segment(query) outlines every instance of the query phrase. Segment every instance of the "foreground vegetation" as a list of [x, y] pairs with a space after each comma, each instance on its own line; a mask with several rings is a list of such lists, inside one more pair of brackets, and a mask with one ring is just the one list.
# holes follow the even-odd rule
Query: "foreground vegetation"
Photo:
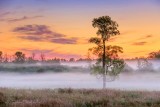
[[0, 107], [160, 107], [160, 92], [151, 92], [131, 91], [127, 91], [109, 90], [89, 90], [83, 89], [79, 90], [65, 89], [45, 90], [24, 90], [6, 89], [0, 89]]

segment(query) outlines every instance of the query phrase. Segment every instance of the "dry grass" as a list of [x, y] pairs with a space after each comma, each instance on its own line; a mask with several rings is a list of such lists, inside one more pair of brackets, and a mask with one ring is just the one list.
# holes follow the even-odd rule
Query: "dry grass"
[[160, 107], [160, 92], [152, 92], [132, 91], [127, 91], [109, 90], [88, 90], [84, 89], [78, 90], [66, 89], [46, 90], [24, 90], [6, 89], [0, 89], [0, 107]]

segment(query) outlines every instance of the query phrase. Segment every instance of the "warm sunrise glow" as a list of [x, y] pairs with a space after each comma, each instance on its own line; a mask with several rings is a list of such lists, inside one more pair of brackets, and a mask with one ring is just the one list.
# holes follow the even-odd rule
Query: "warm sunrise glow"
[[124, 58], [132, 58], [136, 57], [147, 56], [150, 52], [160, 50], [160, 29], [159, 31], [160, 25], [160, 16], [159, 12], [160, 8], [160, 4], [159, 0], [131, 0], [133, 1], [125, 0], [0, 0], [0, 50], [8, 54], [13, 55], [17, 51], [21, 51], [29, 55], [34, 52], [38, 54], [41, 53], [47, 54], [48, 57], [53, 58], [51, 57], [69, 58], [73, 57], [74, 58], [86, 57], [88, 49], [94, 45], [87, 42], [90, 37], [96, 36], [96, 30], [92, 26], [92, 19], [101, 16], [108, 15], [119, 24], [119, 28], [121, 35], [116, 36], [112, 38], [107, 44], [111, 44], [120, 46], [124, 48], [124, 53], [120, 55]]

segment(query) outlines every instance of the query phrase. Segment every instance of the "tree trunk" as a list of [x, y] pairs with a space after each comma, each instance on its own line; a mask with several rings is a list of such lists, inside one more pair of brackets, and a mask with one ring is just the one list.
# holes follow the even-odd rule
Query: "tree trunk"
[[103, 59], [102, 57], [103, 63], [102, 62], [103, 66], [103, 89], [107, 88], [106, 87], [106, 74], [105, 63], [105, 58], [106, 60], [105, 56], [106, 58], [105, 53], [105, 48], [106, 48], [105, 44], [105, 40], [103, 40]]

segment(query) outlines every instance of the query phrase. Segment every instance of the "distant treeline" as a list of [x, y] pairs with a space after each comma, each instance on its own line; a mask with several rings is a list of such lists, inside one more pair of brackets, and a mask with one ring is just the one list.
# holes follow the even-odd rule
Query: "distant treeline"
[[61, 58], [58, 58], [54, 57], [56, 58], [46, 59], [46, 58], [45, 54], [41, 53], [38, 59], [36, 58], [35, 57], [35, 53], [32, 53], [32, 55], [28, 57], [26, 57], [25, 53], [19, 51], [15, 52], [15, 54], [11, 56], [7, 55], [6, 53], [4, 56], [2, 51], [0, 51], [0, 63], [10, 63], [8, 62], [15, 63], [35, 63], [40, 62], [49, 63], [53, 63], [68, 62], [83, 61], [91, 61], [91, 59], [89, 57], [84, 59], [85, 58], [80, 58], [76, 60], [75, 58], [70, 58], [69, 60]]
[[[54, 57], [56, 58], [46, 59], [46, 57], [48, 55], [46, 55], [42, 53], [40, 54], [38, 59], [34, 57], [37, 55], [34, 53], [32, 53], [32, 55], [28, 57], [26, 57], [25, 53], [19, 51], [15, 52], [15, 54], [11, 56], [7, 55], [8, 54], [3, 54], [2, 50], [1, 52], [0, 50], [0, 63], [10, 63], [8, 62], [15, 63], [35, 63], [40, 62], [53, 63], [68, 62], [83, 61], [91, 61], [96, 59], [91, 59], [89, 53], [88, 56], [85, 58], [78, 58], [80, 59], [70, 58], [69, 60], [62, 58], [58, 58]], [[149, 53], [147, 57], [145, 58], [149, 59], [160, 59], [160, 50], [158, 51]], [[144, 58], [145, 57], [134, 57], [136, 58], [124, 59], [127, 60], [135, 60]]]
[[160, 50], [158, 51], [157, 51], [149, 53], [147, 57], [138, 57], [127, 59], [124, 60], [133, 60], [146, 59], [158, 59], [159, 61], [160, 57]]

